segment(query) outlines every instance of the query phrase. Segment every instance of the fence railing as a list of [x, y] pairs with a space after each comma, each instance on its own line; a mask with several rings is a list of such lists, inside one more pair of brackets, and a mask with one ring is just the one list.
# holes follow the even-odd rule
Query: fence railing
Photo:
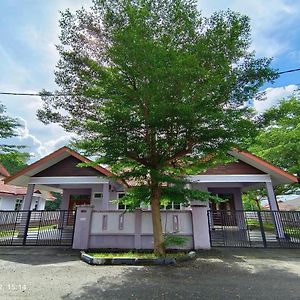
[[220, 210], [216, 211], [208, 211], [208, 217], [209, 221], [211, 242], [212, 246], [248, 247], [271, 247], [294, 248], [300, 248], [300, 211], [231, 211]]
[[71, 245], [72, 243], [75, 219], [75, 211], [68, 211], [64, 210], [58, 211], [30, 211], [0, 211], [0, 246], [29, 245], [41, 245], [46, 246]]

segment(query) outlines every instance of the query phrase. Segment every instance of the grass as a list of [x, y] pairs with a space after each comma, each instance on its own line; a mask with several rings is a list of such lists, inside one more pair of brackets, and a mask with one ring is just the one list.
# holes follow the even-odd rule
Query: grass
[[[246, 222], [248, 226], [248, 227], [250, 230], [253, 229], [260, 229], [260, 225], [259, 221], [250, 219], [249, 218]], [[275, 228], [273, 224], [269, 222], [263, 222], [263, 227], [265, 231], [273, 231]]]
[[296, 228], [288, 227], [286, 228], [284, 229], [286, 230], [284, 230], [286, 234], [287, 234], [291, 237], [297, 238], [300, 239], [300, 228]]
[[[119, 252], [115, 253], [111, 252], [107, 253], [103, 252], [88, 252], [87, 254], [93, 257], [102, 258], [141, 258], [152, 259], [159, 258], [152, 252], [136, 252], [130, 251], [128, 252]], [[185, 252], [174, 252], [172, 253], [168, 253], [167, 252], [166, 257], [171, 258], [175, 258], [187, 256]]]
[[34, 232], [40, 230], [53, 229], [57, 229], [57, 224], [53, 224], [51, 225], [46, 225], [38, 227], [39, 226], [35, 227], [30, 227], [28, 228], [28, 232]]
[[[7, 230], [0, 230], [0, 238], [9, 237], [15, 236], [19, 234], [19, 230], [16, 228], [15, 230], [11, 229]], [[37, 232], [39, 230], [56, 229], [57, 227], [57, 225], [55, 225], [51, 224], [53, 225], [48, 225], [37, 227], [30, 227], [28, 228], [28, 232]]]
[[13, 236], [13, 235], [17, 234], [17, 232], [13, 230], [3, 230], [1, 231], [0, 232], [0, 238], [9, 237]]
[[[298, 227], [292, 227], [284, 226], [284, 232], [291, 237], [297, 238], [300, 239], [300, 228]], [[247, 220], [247, 224], [249, 229], [256, 229], [260, 230], [260, 226], [259, 221], [253, 220]], [[265, 231], [271, 231], [275, 232], [275, 228], [273, 224], [269, 222], [263, 222], [263, 227]]]

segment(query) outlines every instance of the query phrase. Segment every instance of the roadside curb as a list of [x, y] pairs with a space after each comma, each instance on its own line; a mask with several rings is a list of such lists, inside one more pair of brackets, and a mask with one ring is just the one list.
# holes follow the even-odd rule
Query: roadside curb
[[177, 261], [178, 262], [181, 262], [190, 260], [194, 258], [196, 254], [194, 253], [196, 252], [191, 252], [185, 256], [184, 257], [174, 258], [136, 258], [128, 258], [124, 257], [120, 258], [117, 257], [113, 258], [99, 258], [91, 256], [84, 251], [79, 252], [82, 253], [80, 254], [81, 260], [91, 265], [175, 265]]

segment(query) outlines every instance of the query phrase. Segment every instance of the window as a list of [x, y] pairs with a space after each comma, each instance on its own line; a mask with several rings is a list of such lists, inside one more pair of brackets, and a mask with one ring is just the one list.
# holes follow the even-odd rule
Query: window
[[[120, 203], [119, 201], [118, 206], [118, 210], [126, 210], [127, 207], [125, 203]], [[123, 193], [118, 193], [118, 200], [122, 199], [126, 194], [122, 192]]]
[[15, 205], [15, 209], [13, 210], [17, 211], [21, 210], [23, 199], [21, 199], [17, 198], [16, 201]]
[[173, 209], [178, 210], [182, 209], [181, 208], [181, 204], [179, 203], [173, 203]]
[[179, 203], [171, 202], [166, 205], [161, 205], [160, 209], [161, 208], [163, 210], [180, 210], [181, 208], [181, 204]]
[[34, 208], [33, 209], [34, 211], [38, 209], [39, 201], [39, 199], [36, 199], [35, 202]]
[[94, 199], [102, 199], [103, 197], [103, 193], [99, 192], [95, 192], [94, 195]]

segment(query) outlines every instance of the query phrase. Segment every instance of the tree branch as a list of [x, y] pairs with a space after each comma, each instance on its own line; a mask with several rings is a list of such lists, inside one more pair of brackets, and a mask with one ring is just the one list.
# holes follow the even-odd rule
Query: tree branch
[[192, 152], [192, 150], [194, 143], [190, 140], [191, 141], [187, 141], [187, 144], [185, 148], [179, 151], [168, 158], [166, 159], [165, 164], [167, 164], [187, 154]]

